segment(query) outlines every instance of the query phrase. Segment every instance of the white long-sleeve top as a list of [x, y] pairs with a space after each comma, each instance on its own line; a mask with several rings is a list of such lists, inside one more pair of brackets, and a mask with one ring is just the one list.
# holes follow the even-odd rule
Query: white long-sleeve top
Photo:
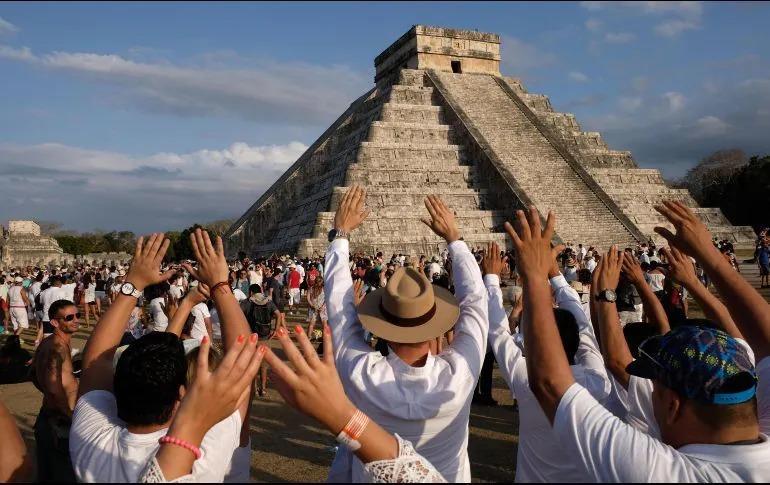
[[[467, 449], [469, 416], [472, 394], [482, 365], [487, 343], [488, 319], [486, 294], [478, 265], [464, 242], [456, 241], [448, 246], [452, 258], [456, 297], [460, 308], [453, 344], [438, 355], [429, 355], [424, 367], [410, 367], [393, 352], [386, 358], [364, 343], [364, 330], [358, 320], [353, 300], [352, 280], [349, 269], [349, 242], [342, 238], [331, 243], [326, 255], [325, 292], [337, 368], [348, 396], [355, 405], [385, 429], [413, 443], [416, 451], [430, 461], [448, 482], [469, 482], [471, 478]], [[366, 480], [361, 462], [341, 446], [330, 471], [329, 481], [358, 482]]]
[[[564, 455], [550, 423], [529, 387], [525, 358], [520, 347], [515, 343], [510, 331], [497, 275], [485, 275], [484, 280], [488, 294], [490, 326], [489, 341], [502, 374], [519, 406], [519, 442], [517, 458], [516, 482], [581, 482], [592, 481], [586, 470], [578, 461]], [[571, 366], [575, 380], [588, 390], [600, 402], [606, 401], [611, 389], [604, 363], [590, 322], [583, 311], [579, 296], [561, 274], [550, 280], [557, 306], [573, 314], [579, 327], [580, 344], [575, 357], [576, 364]]]

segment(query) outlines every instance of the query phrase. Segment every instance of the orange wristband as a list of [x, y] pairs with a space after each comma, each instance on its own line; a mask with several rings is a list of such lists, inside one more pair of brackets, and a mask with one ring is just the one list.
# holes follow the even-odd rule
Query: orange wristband
[[223, 281], [216, 284], [211, 288], [210, 293], [212, 296], [219, 287], [226, 286], [232, 293], [232, 289], [229, 286], [229, 282], [227, 281]]

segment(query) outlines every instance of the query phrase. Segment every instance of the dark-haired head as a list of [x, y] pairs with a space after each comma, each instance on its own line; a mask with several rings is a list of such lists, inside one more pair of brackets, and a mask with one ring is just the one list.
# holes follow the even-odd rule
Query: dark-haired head
[[257, 294], [262, 293], [262, 289], [260, 285], [258, 284], [253, 284], [249, 286], [249, 296], [251, 296]]
[[634, 359], [637, 359], [639, 355], [639, 345], [648, 338], [653, 336], [658, 333], [657, 327], [653, 324], [646, 322], [634, 322], [626, 324], [623, 328], [623, 333], [630, 352]]
[[114, 390], [119, 418], [131, 425], [162, 425], [167, 423], [173, 415], [180, 397], [181, 387], [186, 385], [187, 366], [182, 342], [176, 335], [165, 332], [152, 332], [131, 344], [122, 354], [115, 369], [114, 380]]

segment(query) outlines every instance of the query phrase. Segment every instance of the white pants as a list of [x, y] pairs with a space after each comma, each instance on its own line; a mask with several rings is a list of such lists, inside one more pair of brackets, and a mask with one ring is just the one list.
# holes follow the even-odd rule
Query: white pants
[[11, 322], [14, 330], [18, 330], [20, 328], [25, 329], [29, 329], [29, 324], [28, 315], [26, 307], [14, 307], [10, 309]]
[[288, 294], [289, 292], [289, 305], [292, 306], [296, 304], [299, 304], [301, 300], [300, 293], [300, 289], [298, 288], [290, 288]]

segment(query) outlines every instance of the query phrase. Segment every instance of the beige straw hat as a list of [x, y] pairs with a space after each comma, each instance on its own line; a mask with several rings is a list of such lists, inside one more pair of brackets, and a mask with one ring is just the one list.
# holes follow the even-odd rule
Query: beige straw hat
[[357, 308], [360, 322], [366, 329], [381, 338], [395, 343], [415, 343], [427, 341], [442, 335], [454, 326], [459, 316], [459, 304], [450, 291], [430, 283], [426, 276], [413, 268], [398, 268], [385, 287], [368, 294]]

